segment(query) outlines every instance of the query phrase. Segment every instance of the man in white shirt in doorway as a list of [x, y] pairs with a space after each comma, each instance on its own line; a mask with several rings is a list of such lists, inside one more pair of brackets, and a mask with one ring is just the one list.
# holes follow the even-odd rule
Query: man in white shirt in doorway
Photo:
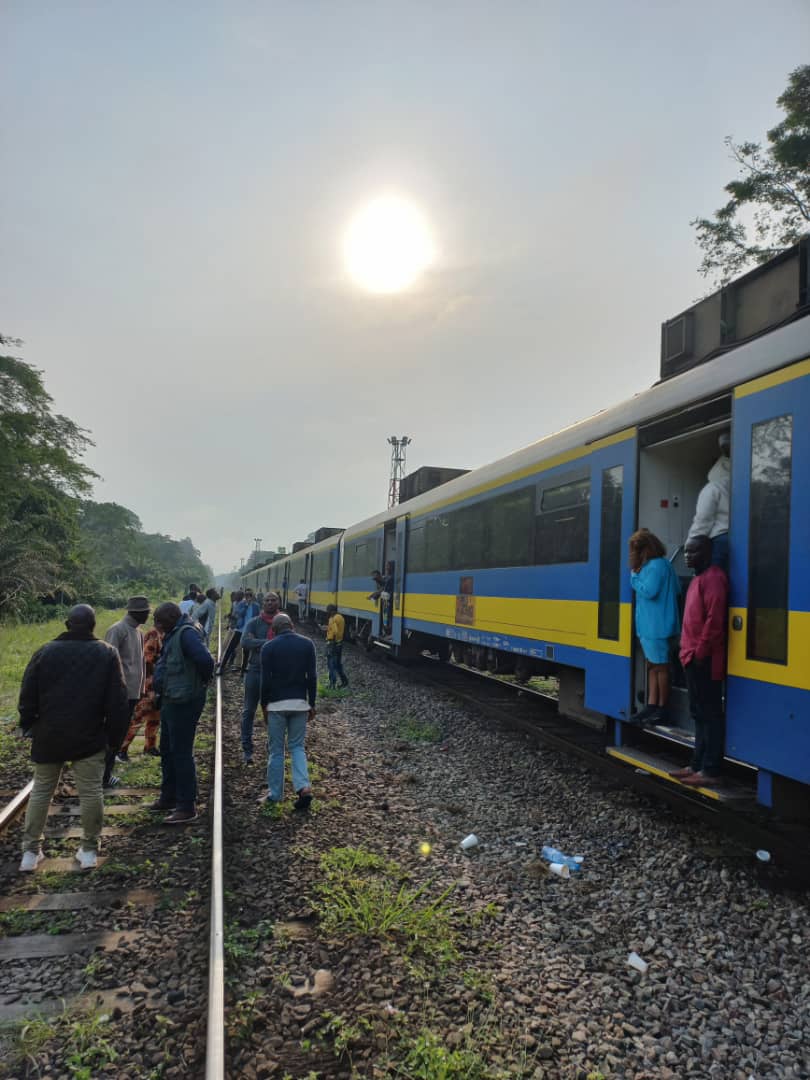
[[298, 616], [299, 622], [303, 622], [306, 616], [308, 588], [303, 577], [294, 590], [297, 597]]

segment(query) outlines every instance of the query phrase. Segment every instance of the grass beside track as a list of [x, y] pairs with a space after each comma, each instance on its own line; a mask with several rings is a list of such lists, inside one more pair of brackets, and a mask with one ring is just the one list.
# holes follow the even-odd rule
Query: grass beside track
[[[63, 619], [55, 619], [45, 623], [29, 624], [0, 624], [0, 770], [18, 760], [27, 759], [30, 748], [28, 741], [20, 741], [16, 732], [18, 723], [17, 704], [19, 690], [25, 668], [34, 652], [41, 646], [57, 637], [65, 628]], [[97, 613], [96, 635], [102, 639], [108, 628], [126, 613], [122, 610], [104, 610]]]

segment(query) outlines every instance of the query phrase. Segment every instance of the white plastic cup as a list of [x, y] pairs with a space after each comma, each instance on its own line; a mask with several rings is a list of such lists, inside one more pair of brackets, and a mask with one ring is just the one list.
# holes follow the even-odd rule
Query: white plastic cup
[[627, 964], [635, 970], [643, 974], [647, 972], [649, 964], [640, 957], [635, 951], [631, 951], [627, 958]]
[[548, 868], [551, 873], [566, 879], [570, 877], [570, 869], [567, 864], [555, 863], [550, 863]]
[[468, 850], [478, 845], [479, 841], [475, 834], [470, 834], [461, 841], [460, 845], [463, 850]]

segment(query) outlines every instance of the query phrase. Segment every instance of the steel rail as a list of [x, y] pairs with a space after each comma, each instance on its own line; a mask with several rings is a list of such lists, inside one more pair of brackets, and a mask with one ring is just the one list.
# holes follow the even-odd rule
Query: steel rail
[[23, 788], [5, 805], [0, 813], [0, 833], [6, 830], [27, 805], [30, 796], [33, 789], [34, 781], [32, 780]]
[[222, 643], [222, 620], [220, 607], [218, 626], [216, 690], [215, 746], [212, 791], [213, 819], [212, 828], [211, 885], [209, 952], [209, 978], [205, 1080], [224, 1080], [225, 1070], [224, 966], [224, 906], [222, 812], [222, 681], [219, 665]]

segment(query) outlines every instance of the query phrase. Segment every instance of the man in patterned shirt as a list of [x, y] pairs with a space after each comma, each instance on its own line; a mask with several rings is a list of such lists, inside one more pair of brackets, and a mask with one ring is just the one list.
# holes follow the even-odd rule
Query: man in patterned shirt
[[128, 749], [142, 723], [144, 726], [145, 744], [144, 753], [151, 756], [159, 756], [157, 745], [157, 738], [160, 728], [160, 712], [156, 705], [153, 689], [153, 679], [154, 667], [161, 652], [163, 636], [157, 628], [153, 627], [144, 635], [143, 652], [145, 671], [144, 693], [135, 707], [126, 737], [117, 756], [120, 761], [129, 761]]

